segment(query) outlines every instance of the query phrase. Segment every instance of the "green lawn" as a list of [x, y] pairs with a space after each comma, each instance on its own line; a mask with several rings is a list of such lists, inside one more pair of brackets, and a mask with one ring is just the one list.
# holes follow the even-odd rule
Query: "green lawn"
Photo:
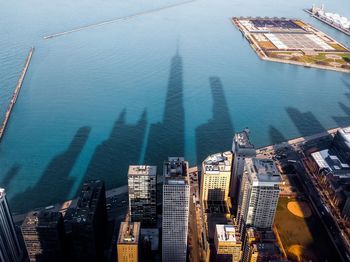
[[318, 258], [318, 261], [340, 261], [338, 255], [329, 238], [318, 216], [314, 214], [308, 218], [301, 218], [294, 215], [286, 208], [289, 201], [297, 201], [294, 199], [280, 198], [275, 219], [275, 224], [279, 232], [284, 248], [288, 256], [292, 261], [293, 257], [288, 251], [289, 248], [294, 245], [301, 245]]

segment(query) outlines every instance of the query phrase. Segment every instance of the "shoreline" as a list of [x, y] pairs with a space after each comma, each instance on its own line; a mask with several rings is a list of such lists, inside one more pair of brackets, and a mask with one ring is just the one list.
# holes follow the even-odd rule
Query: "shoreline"
[[[301, 143], [313, 140], [336, 133], [342, 127], [337, 127], [328, 129], [323, 132], [303, 137], [304, 136], [289, 139], [280, 143], [264, 146], [255, 149], [257, 154], [262, 153], [266, 151], [275, 150], [286, 146], [290, 146], [299, 143]], [[119, 196], [128, 193], [128, 185], [123, 185], [118, 187], [106, 190], [106, 198], [111, 198]], [[13, 215], [13, 220], [14, 218], [15, 223], [19, 223], [24, 220], [29, 211], [27, 212]], [[66, 203], [71, 202], [76, 202], [77, 198], [72, 199], [64, 201], [65, 202], [53, 204], [52, 207], [58, 208], [60, 210], [64, 207]], [[189, 168], [189, 173], [196, 172], [202, 168], [198, 164]], [[46, 207], [38, 207], [30, 211], [41, 209]]]

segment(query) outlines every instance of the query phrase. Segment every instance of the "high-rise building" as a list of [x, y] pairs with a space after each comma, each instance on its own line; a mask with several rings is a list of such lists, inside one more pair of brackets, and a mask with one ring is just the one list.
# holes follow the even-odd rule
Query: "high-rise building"
[[241, 253], [242, 243], [236, 226], [231, 225], [227, 224], [228, 225], [217, 224], [216, 227], [215, 236], [214, 240], [216, 252], [216, 261], [222, 261], [239, 262], [241, 258]]
[[12, 262], [16, 262], [21, 261], [23, 255], [14, 225], [13, 219], [7, 202], [5, 189], [0, 188], [0, 235], [1, 233], [0, 242], [0, 261]]
[[156, 210], [157, 206], [156, 199], [156, 174], [157, 166], [143, 166], [145, 165], [137, 166], [133, 165], [129, 166], [128, 175], [128, 184], [129, 204], [129, 208], [131, 221], [136, 222], [141, 222], [143, 227], [144, 226], [152, 225], [156, 224]]
[[122, 222], [120, 226], [119, 234], [118, 238], [117, 247], [118, 258], [118, 262], [137, 262], [139, 259], [139, 255], [140, 249], [139, 251], [140, 229], [140, 222]]
[[84, 183], [79, 197], [77, 205], [73, 210], [69, 210], [69, 218], [67, 223], [69, 227], [71, 240], [71, 258], [75, 261], [101, 261], [103, 260], [106, 237], [107, 229], [107, 222], [106, 199], [104, 182], [100, 180], [93, 180]]
[[30, 262], [51, 261], [64, 261], [66, 257], [64, 246], [64, 227], [62, 213], [48, 209], [42, 209], [44, 210], [30, 212], [26, 217], [21, 226], [21, 230], [29, 258]]
[[261, 229], [270, 229], [272, 226], [277, 206], [279, 195], [279, 184], [281, 181], [280, 175], [273, 161], [269, 159], [247, 158], [245, 162], [244, 170], [240, 189], [237, 216], [239, 227], [242, 235], [244, 231], [244, 227], [249, 225]]
[[230, 195], [234, 200], [234, 202], [238, 202], [236, 200], [239, 192], [240, 184], [243, 173], [245, 160], [247, 158], [256, 157], [256, 151], [253, 144], [250, 142], [249, 135], [250, 134], [249, 129], [246, 129], [241, 132], [236, 133], [233, 139], [232, 149], [233, 155], [234, 153], [233, 160], [233, 165], [230, 184]]
[[188, 171], [188, 162], [183, 159], [185, 158], [173, 157], [169, 157], [167, 161], [164, 163], [163, 200], [162, 242], [162, 261], [186, 261], [188, 228], [189, 204], [190, 193]]
[[203, 161], [202, 166], [201, 189], [201, 201], [227, 201], [229, 194], [230, 182], [232, 162], [232, 152], [225, 152], [223, 153], [219, 153], [209, 156]]

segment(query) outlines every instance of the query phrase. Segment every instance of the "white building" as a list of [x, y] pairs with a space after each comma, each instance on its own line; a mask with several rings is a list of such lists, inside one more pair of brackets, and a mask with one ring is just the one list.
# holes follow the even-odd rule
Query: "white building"
[[244, 170], [240, 189], [237, 216], [239, 227], [242, 233], [244, 232], [244, 228], [248, 225], [253, 226], [259, 229], [271, 229], [273, 223], [279, 196], [279, 184], [281, 181], [280, 175], [273, 161], [269, 159], [248, 158], [245, 162]]
[[141, 222], [142, 226], [148, 225], [152, 225], [156, 224], [156, 176], [157, 166], [134, 165], [130, 165], [128, 172], [128, 185], [129, 205], [129, 209], [131, 221], [136, 222]]
[[[246, 158], [256, 157], [256, 151], [253, 144], [250, 142], [249, 135], [250, 133], [248, 129], [246, 129], [241, 132], [236, 133], [233, 139], [232, 149], [233, 155], [233, 165], [231, 177], [230, 188], [230, 197], [236, 198], [238, 194], [240, 186], [240, 182], [243, 174], [245, 159]], [[234, 198], [234, 202], [236, 202], [235, 200]]]
[[188, 173], [188, 162], [183, 159], [185, 158], [170, 157], [164, 164], [164, 173], [163, 196], [163, 209], [162, 232], [162, 261], [186, 261], [187, 246], [188, 228], [189, 205], [190, 191]]
[[0, 231], [1, 235], [0, 240], [0, 261], [13, 262], [17, 262], [22, 261], [22, 251], [18, 239], [15, 229], [12, 216], [9, 208], [7, 202], [5, 190], [6, 189], [0, 188]]

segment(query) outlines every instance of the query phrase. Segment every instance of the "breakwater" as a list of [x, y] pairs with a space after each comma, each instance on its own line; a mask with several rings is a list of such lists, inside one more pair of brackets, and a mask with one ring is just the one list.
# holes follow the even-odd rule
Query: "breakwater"
[[30, 50], [26, 60], [25, 64], [18, 81], [16, 86], [9, 104], [2, 123], [0, 129], [0, 140], [1, 140], [3, 136], [7, 126], [9, 120], [13, 109], [18, 97], [20, 91], [26, 74], [34, 51], [34, 47], [33, 46]]
[[108, 24], [114, 23], [127, 20], [144, 15], [153, 13], [161, 11], [190, 3], [196, 1], [194, 0], [189, 0], [191, 1], [187, 1], [158, 8], [141, 12], [126, 16], [122, 17], [120, 17], [105, 21], [92, 24], [80, 27], [62, 32], [57, 33], [42, 37], [45, 39], [45, 40], [65, 35], [77, 32], [83, 30], [96, 27], [102, 26]]

